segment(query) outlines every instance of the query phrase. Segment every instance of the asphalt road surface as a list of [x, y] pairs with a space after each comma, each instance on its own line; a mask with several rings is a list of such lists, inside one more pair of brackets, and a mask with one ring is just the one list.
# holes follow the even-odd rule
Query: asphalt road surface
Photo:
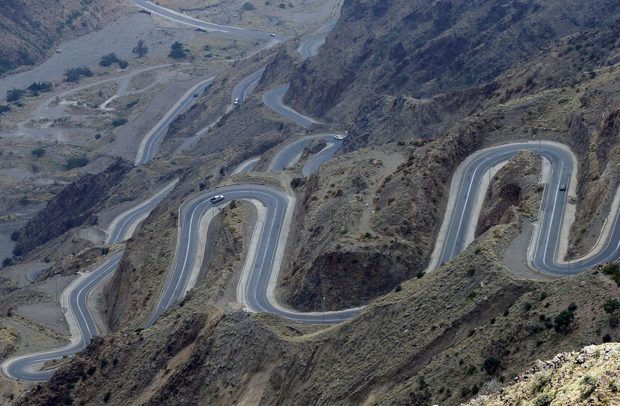
[[270, 33], [255, 30], [251, 30], [237, 27], [227, 26], [206, 22], [178, 12], [166, 8], [145, 0], [134, 0], [134, 3], [139, 7], [149, 12], [184, 25], [209, 32], [224, 35], [227, 37], [242, 39], [272, 41], [272, 40], [281, 41], [285, 40], [285, 37]]
[[263, 100], [266, 106], [287, 119], [301, 126], [306, 129], [310, 129], [313, 125], [319, 122], [294, 110], [283, 103], [283, 98], [289, 87], [289, 83], [270, 90], [264, 93]]
[[302, 169], [302, 174], [304, 177], [308, 177], [317, 172], [322, 164], [332, 159], [335, 154], [342, 147], [342, 142], [334, 138], [330, 138], [332, 139], [326, 140], [327, 144], [323, 149], [313, 156], [307, 161]]
[[326, 25], [320, 30], [316, 34], [302, 42], [302, 43], [298, 49], [298, 51], [304, 60], [317, 55], [319, 49], [325, 42], [327, 36], [330, 31], [335, 27], [336, 21], [332, 21]]
[[157, 207], [179, 180], [175, 179], [154, 195], [148, 199], [137, 205], [133, 208], [123, 213], [119, 216], [111, 223], [109, 232], [106, 240], [106, 244], [117, 244], [122, 242], [129, 238], [136, 226], [150, 214], [155, 207]]
[[[602, 249], [582, 260], [578, 259], [569, 263], [559, 256], [560, 239], [568, 237], [562, 233], [569, 196], [571, 180], [575, 169], [573, 156], [567, 148], [557, 144], [543, 141], [539, 143], [514, 143], [479, 151], [475, 154], [475, 158], [469, 161], [464, 169], [461, 183], [458, 189], [455, 208], [446, 220], [449, 221], [448, 231], [444, 240], [439, 259], [440, 264], [452, 259], [466, 248], [468, 219], [476, 214], [474, 202], [484, 175], [492, 167], [509, 160], [520, 151], [530, 151], [547, 159], [551, 164], [551, 173], [549, 181], [544, 190], [538, 221], [538, 230], [533, 241], [531, 264], [534, 268], [544, 273], [560, 276], [572, 275], [585, 271], [605, 262], [617, 260], [620, 256], [620, 228], [616, 217], [609, 236], [600, 245]], [[560, 185], [566, 185], [568, 190], [560, 191]]]
[[335, 139], [336, 134], [318, 134], [309, 136], [302, 137], [284, 145], [277, 154], [273, 157], [268, 166], [268, 171], [280, 171], [288, 168], [294, 165], [300, 158], [304, 150], [313, 140], [324, 139], [327, 144], [327, 150], [321, 151], [308, 160], [301, 173], [306, 177], [316, 172], [322, 164], [330, 160], [342, 145], [341, 141]]
[[[286, 224], [287, 211], [290, 217], [294, 208], [289, 205], [289, 198], [283, 191], [269, 186], [248, 184], [220, 187], [193, 198], [182, 208], [179, 220], [180, 232], [178, 245], [172, 265], [158, 304], [145, 324], [146, 328], [155, 323], [166, 309], [183, 298], [187, 290], [191, 271], [194, 267], [195, 253], [204, 247], [198, 247], [200, 220], [209, 210], [216, 210], [233, 200], [257, 201], [265, 207], [266, 213], [254, 255], [247, 258], [251, 263], [251, 270], [243, 291], [243, 303], [249, 311], [273, 313], [289, 319], [316, 324], [341, 322], [357, 314], [361, 308], [349, 309], [344, 311], [305, 313], [282, 307], [273, 298], [274, 283], [279, 272], [278, 253], [286, 243], [288, 228]], [[214, 206], [209, 199], [221, 193], [226, 198]]]
[[260, 160], [260, 157], [255, 157], [248, 159], [240, 164], [235, 169], [232, 174], [245, 173], [250, 172], [253, 170]]
[[68, 286], [62, 294], [66, 299], [66, 315], [73, 336], [70, 344], [61, 348], [12, 358], [1, 364], [4, 374], [14, 379], [26, 381], [44, 381], [50, 378], [56, 370], [55, 368], [40, 370], [45, 362], [61, 359], [66, 356], [72, 356], [86, 348], [91, 339], [98, 335], [97, 327], [87, 305], [88, 294], [101, 282], [115, 271], [124, 253], [118, 251], [92, 270], [82, 275]]
[[171, 123], [183, 112], [194, 103], [196, 99], [213, 81], [215, 77], [210, 77], [189, 89], [183, 96], [144, 137], [139, 147], [135, 161], [135, 165], [143, 165], [147, 163], [155, 157], [159, 145], [165, 136]]
[[[61, 348], [11, 358], [2, 364], [2, 371], [11, 378], [26, 381], [43, 381], [49, 379], [57, 368], [40, 370], [44, 363], [50, 361], [72, 356], [86, 347], [93, 337], [99, 335], [96, 324], [87, 304], [87, 299], [92, 290], [115, 272], [123, 256], [124, 251], [119, 251], [107, 258], [100, 264], [82, 274], [76, 279], [63, 291], [61, 301], [72, 336], [70, 344]], [[178, 181], [178, 179], [171, 182], [156, 194], [137, 206], [120, 214], [112, 223], [109, 231], [108, 244], [117, 244], [130, 237], [135, 228], [163, 199]]]
[[263, 67], [249, 75], [244, 78], [238, 83], [234, 86], [231, 96], [231, 103], [234, 104], [235, 100], [239, 99], [239, 103], [246, 101], [249, 94], [256, 85], [257, 85], [261, 78], [265, 69]]

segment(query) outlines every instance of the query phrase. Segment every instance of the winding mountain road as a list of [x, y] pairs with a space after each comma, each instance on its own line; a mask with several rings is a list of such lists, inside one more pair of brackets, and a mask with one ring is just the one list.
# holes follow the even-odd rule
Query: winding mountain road
[[97, 266], [90, 271], [83, 273], [64, 290], [61, 297], [61, 304], [65, 312], [65, 316], [70, 327], [71, 339], [69, 344], [57, 349], [19, 356], [8, 359], [2, 365], [2, 370], [5, 375], [14, 379], [26, 381], [44, 381], [50, 379], [57, 368], [40, 369], [45, 363], [72, 356], [86, 348], [91, 339], [99, 334], [97, 327], [87, 305], [88, 294], [99, 284], [115, 271], [122, 258], [123, 252], [117, 252], [108, 258], [101, 264]]
[[[5, 375], [14, 379], [26, 381], [44, 381], [50, 378], [57, 368], [40, 369], [44, 363], [72, 356], [86, 348], [91, 339], [99, 334], [96, 324], [87, 304], [88, 297], [92, 291], [115, 272], [124, 254], [124, 249], [111, 255], [102, 262], [91, 269], [82, 273], [68, 286], [63, 291], [61, 297], [61, 303], [71, 334], [71, 339], [69, 344], [60, 348], [14, 357], [7, 360], [2, 364], [2, 370]], [[117, 216], [110, 225], [108, 232], [107, 244], [117, 244], [130, 237], [136, 228], [173, 188], [179, 180], [175, 179], [150, 198]]]
[[272, 89], [264, 93], [263, 100], [265, 105], [280, 115], [306, 129], [310, 129], [315, 124], [320, 124], [317, 120], [304, 115], [285, 105], [283, 101], [284, 96], [289, 88], [289, 83]]
[[[198, 253], [205, 247], [199, 244], [200, 238], [201, 219], [209, 214], [234, 200], [247, 200], [257, 207], [258, 219], [237, 291], [238, 299], [248, 311], [273, 313], [289, 319], [316, 324], [341, 322], [357, 314], [361, 308], [350, 309], [343, 311], [305, 313], [286, 308], [278, 303], [275, 298], [275, 289], [295, 205], [295, 199], [281, 190], [266, 185], [241, 184], [218, 188], [202, 193], [183, 204], [180, 210], [178, 244], [170, 271], [157, 305], [144, 326], [148, 327], [155, 323], [166, 309], [181, 299], [194, 285], [190, 283], [192, 272], [201, 267], [195, 262]], [[225, 199], [216, 205], [211, 204], [210, 199], [219, 194], [225, 195]], [[202, 225], [208, 229], [208, 223]]]
[[240, 104], [247, 100], [247, 98], [250, 93], [259, 82], [264, 72], [265, 68], [262, 68], [258, 70], [245, 77], [238, 83], [234, 87], [231, 96], [231, 104], [234, 104], [237, 99]]
[[[613, 209], [607, 220], [609, 227], [586, 257], [568, 262], [564, 259], [568, 242], [570, 226], [574, 220], [574, 210], [569, 210], [569, 196], [575, 197], [577, 188], [576, 172], [577, 160], [574, 154], [564, 144], [542, 141], [511, 143], [481, 150], [471, 155], [459, 168], [454, 178], [448, 208], [436, 247], [429, 269], [432, 269], [452, 259], [461, 252], [473, 241], [475, 229], [480, 213], [480, 208], [475, 204], [477, 196], [487, 191], [480, 188], [484, 178], [493, 167], [508, 161], [520, 151], [529, 151], [539, 155], [551, 164], [550, 178], [545, 188], [537, 222], [528, 253], [528, 261], [531, 267], [541, 272], [557, 276], [573, 275], [590, 269], [599, 264], [620, 259], [620, 227], [618, 223], [618, 211]], [[562, 185], [566, 185], [566, 190], [560, 190]]]
[[[533, 151], [550, 163], [550, 174], [545, 187], [538, 219], [529, 249], [528, 261], [532, 267], [542, 272], [559, 276], [575, 274], [620, 257], [620, 228], [617, 208], [611, 212], [600, 239], [590, 253], [583, 258], [569, 262], [564, 260], [569, 230], [575, 215], [568, 196], [575, 196], [577, 160], [569, 148], [560, 143], [542, 142], [516, 142], [484, 149], [471, 155], [458, 168], [453, 178], [447, 209], [427, 271], [432, 271], [456, 257], [473, 241], [477, 222], [488, 183], [484, 180], [499, 165], [505, 163], [521, 151]], [[169, 308], [195, 286], [204, 250], [205, 231], [219, 210], [233, 200], [245, 200], [256, 206], [257, 218], [245, 262], [237, 288], [237, 300], [247, 311], [272, 313], [296, 321], [319, 324], [341, 322], [358, 314], [362, 307], [332, 312], [299, 312], [278, 304], [275, 294], [296, 202], [294, 197], [275, 187], [256, 184], [237, 184], [220, 187], [193, 195], [179, 207], [179, 231], [175, 255], [157, 303], [144, 327], [150, 327]], [[54, 370], [38, 370], [43, 363], [72, 355], [83, 349], [99, 333], [85, 302], [90, 291], [114, 272], [124, 253], [120, 250], [89, 272], [82, 274], [63, 292], [62, 301], [72, 334], [71, 344], [59, 349], [15, 357], [2, 364], [2, 369], [7, 376], [17, 379], [36, 381], [48, 379]], [[319, 134], [300, 138], [285, 145], [270, 162], [269, 170], [277, 171], [289, 167], [298, 160], [305, 147], [314, 139], [324, 138], [328, 145], [307, 162], [302, 171], [305, 177], [315, 172], [320, 165], [331, 158], [341, 143], [331, 134]], [[197, 28], [248, 38], [268, 39], [270, 34], [207, 23], [164, 8], [144, 0], [136, 0], [136, 4], [153, 13]], [[146, 163], [152, 158], [167, 126], [193, 99], [193, 93], [212, 79], [207, 79], [185, 95], [143, 140], [136, 164]], [[150, 201], [124, 213], [112, 223], [107, 243], [119, 242], [132, 233], [134, 228], [168, 193], [163, 191], [152, 197]], [[266, 92], [263, 97], [265, 104], [288, 119], [307, 129], [319, 122], [284, 105], [282, 100], [289, 86], [285, 85]], [[262, 74], [261, 69], [249, 76], [234, 89], [232, 97], [243, 100]], [[320, 41], [315, 38], [299, 51], [304, 55], [313, 55]], [[251, 170], [258, 158], [254, 158], [240, 165], [240, 171]], [[209, 199], [221, 193], [224, 200], [214, 205]], [[567, 190], [561, 190], [560, 185], [568, 185]]]
[[324, 140], [327, 144], [325, 148], [308, 160], [301, 173], [307, 177], [316, 172], [322, 164], [326, 162], [332, 158], [336, 152], [342, 145], [342, 141], [336, 139], [337, 134], [316, 134], [302, 137], [286, 144], [274, 155], [267, 168], [268, 171], [280, 171], [288, 168], [294, 165], [300, 158], [305, 148], [314, 140]]
[[171, 123], [184, 111], [195, 102], [197, 95], [203, 92], [213, 81], [215, 77], [210, 77], [191, 87], [143, 138], [140, 144], [135, 160], [135, 165], [143, 165], [147, 163], [155, 157], [159, 145], [165, 136]]
[[217, 33], [234, 38], [251, 40], [276, 41], [282, 41], [286, 39], [285, 37], [261, 31], [248, 29], [237, 27], [221, 25], [204, 21], [175, 11], [156, 4], [146, 0], [134, 0], [135, 5], [145, 10], [150, 13], [181, 24], [208, 32]]
[[[251, 309], [279, 312], [286, 317], [296, 317], [309, 322], [336, 322], [350, 317], [359, 310], [353, 309], [342, 312], [328, 312], [318, 315], [311, 313], [299, 313], [280, 307], [273, 298], [274, 279], [272, 271], [282, 258], [282, 239], [286, 239], [289, 230], [283, 233], [282, 223], [274, 220], [280, 219], [289, 224], [294, 202], [291, 208], [291, 198], [279, 191], [265, 187], [250, 185], [245, 189], [240, 184], [227, 191], [228, 198], [248, 199], [255, 204], [261, 203], [270, 210], [266, 211], [273, 219], [262, 235], [252, 241], [260, 245], [260, 249], [255, 251], [255, 262], [261, 252], [259, 264], [255, 267], [260, 272], [248, 271], [244, 273], [252, 282], [244, 291]], [[86, 348], [91, 339], [100, 334], [87, 304], [88, 295], [115, 272], [125, 252], [121, 250], [106, 258], [102, 263], [79, 275], [62, 293], [61, 302], [71, 333], [70, 343], [60, 348], [17, 356], [7, 360], [1, 365], [5, 375], [14, 379], [34, 382], [48, 380], [54, 373], [58, 366], [42, 369], [45, 363], [72, 356]], [[193, 262], [201, 255], [189, 255], [199, 249], [195, 237], [202, 222], [193, 220], [198, 217], [203, 218], [212, 209], [208, 199], [214, 195], [210, 193], [199, 197], [182, 206], [182, 221], [180, 237], [177, 251], [182, 253], [185, 246], [185, 255], [175, 254], [176, 271], [171, 273], [158, 305], [146, 325], [154, 323], [164, 310], [182, 297], [195, 282], [195, 276], [188, 269], [197, 269]], [[148, 163], [153, 157], [171, 122], [193, 102], [197, 93], [202, 92], [215, 79], [211, 77], [190, 88], [184, 95], [144, 137], [135, 160], [136, 165]], [[117, 244], [130, 237], [137, 227], [163, 199], [177, 183], [177, 179], [150, 198], [116, 217], [109, 226], [106, 244]], [[282, 39], [262, 32], [218, 25], [204, 22], [164, 8], [145, 0], [135, 0], [138, 6], [154, 14], [207, 31], [214, 31], [244, 38], [277, 41]], [[262, 76], [264, 69], [260, 69], [245, 78], [232, 91], [232, 104], [237, 100], [243, 102]], [[163, 65], [133, 72], [120, 78], [113, 78], [106, 81], [119, 81], [120, 92], [125, 92], [128, 81], [138, 73], [167, 66]], [[49, 110], [49, 102], [45, 102], [37, 111], [40, 116], [60, 114]], [[256, 158], [246, 162], [242, 170], [250, 170], [258, 159]], [[76, 87], [62, 94], [66, 96], [81, 89]], [[268, 285], [266, 291], [261, 288]]]
[[302, 42], [298, 49], [298, 51], [304, 60], [317, 55], [319, 49], [325, 42], [326, 38], [329, 33], [334, 27], [337, 21], [331, 21], [323, 27], [316, 33], [311, 37]]

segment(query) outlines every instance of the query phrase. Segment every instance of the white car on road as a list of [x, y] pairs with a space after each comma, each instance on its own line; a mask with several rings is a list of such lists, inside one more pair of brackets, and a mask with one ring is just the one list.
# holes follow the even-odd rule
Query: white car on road
[[224, 196], [222, 195], [217, 195], [213, 197], [210, 200], [211, 203], [214, 204], [221, 202], [223, 199], [224, 201]]

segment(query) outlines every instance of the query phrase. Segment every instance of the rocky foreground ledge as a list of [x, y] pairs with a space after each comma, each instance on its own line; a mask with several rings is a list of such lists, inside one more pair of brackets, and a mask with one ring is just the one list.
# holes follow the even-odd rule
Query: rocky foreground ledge
[[608, 344], [588, 346], [579, 351], [558, 354], [551, 361], [536, 361], [530, 369], [515, 378], [513, 382], [508, 386], [494, 394], [482, 395], [466, 404], [470, 406], [533, 404], [537, 406], [551, 405], [620, 405], [620, 343], [608, 343]]

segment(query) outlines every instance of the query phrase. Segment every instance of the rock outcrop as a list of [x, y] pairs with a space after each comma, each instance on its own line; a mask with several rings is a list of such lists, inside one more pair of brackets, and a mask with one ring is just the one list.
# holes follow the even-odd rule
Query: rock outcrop
[[0, 9], [0, 43], [4, 46], [0, 47], [0, 75], [20, 65], [31, 65], [41, 60], [63, 35], [69, 33], [69, 35], [82, 34], [98, 27], [101, 21], [119, 8], [124, 2], [120, 0], [91, 0], [87, 1], [73, 0], [4, 0]]
[[556, 355], [553, 359], [545, 361], [538, 360], [524, 373], [514, 378], [511, 384], [493, 394], [482, 395], [468, 403], [467, 406], [492, 406], [509, 405], [525, 403], [539, 405], [613, 405], [620, 404], [620, 344], [616, 343], [588, 346], [580, 350]]
[[620, 8], [620, 4], [603, 0], [585, 1], [578, 0], [486, 1], [446, 0], [430, 2], [425, 0], [349, 0], [344, 2], [340, 18], [317, 57], [305, 61], [293, 76], [290, 89], [285, 100], [296, 107], [318, 117], [325, 115], [338, 105], [334, 120], [343, 117], [342, 111], [349, 112], [344, 117], [351, 119], [355, 114], [360, 103], [385, 94], [396, 96], [403, 94], [423, 98], [480, 84], [494, 79], [504, 72], [525, 60], [555, 40], [588, 28], [604, 27], [612, 23]]
[[93, 210], [95, 206], [108, 198], [110, 189], [120, 183], [132, 167], [129, 163], [119, 159], [100, 174], [88, 174], [69, 185], [51, 200], [44, 209], [40, 212], [23, 227], [19, 230], [19, 238], [14, 252], [17, 256], [24, 254], [60, 235], [72, 228], [88, 223], [94, 223], [96, 219]]

